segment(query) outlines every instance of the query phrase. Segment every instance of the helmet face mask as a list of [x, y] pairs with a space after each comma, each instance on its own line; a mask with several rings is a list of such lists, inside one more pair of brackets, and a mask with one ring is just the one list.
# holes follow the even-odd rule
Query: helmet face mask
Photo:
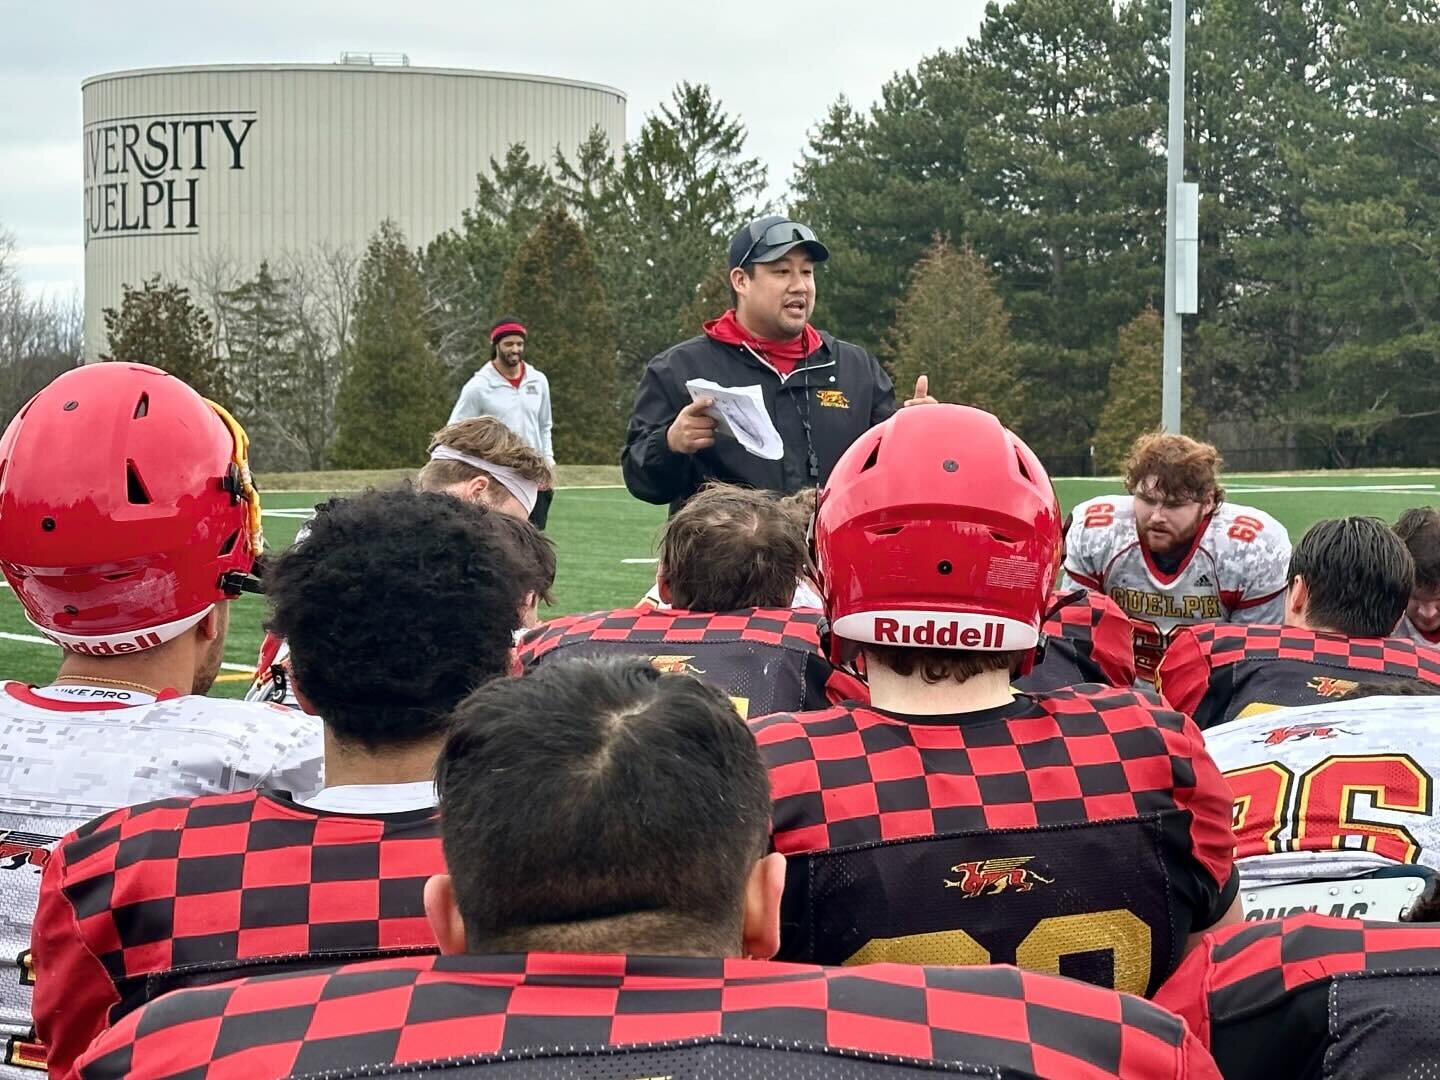
[[0, 566], [33, 625], [57, 643], [80, 654], [107, 655], [144, 651], [186, 632], [219, 602], [235, 596], [238, 580], [251, 573], [261, 548], [260, 505], [248, 469], [248, 439], [230, 415], [166, 372], [142, 365], [109, 361], [71, 370], [44, 388], [14, 419], [0, 441]]
[[982, 651], [1032, 650], [1030, 664], [1058, 567], [1060, 509], [1047, 475], [1030, 449], [989, 413], [954, 404], [905, 409], [858, 439], [841, 458], [819, 498], [814, 526], [814, 553], [832, 633], [831, 659], [842, 663], [860, 644]]

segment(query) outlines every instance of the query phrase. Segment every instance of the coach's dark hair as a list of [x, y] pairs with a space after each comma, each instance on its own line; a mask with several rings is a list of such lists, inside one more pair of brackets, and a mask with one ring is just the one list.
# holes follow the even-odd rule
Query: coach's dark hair
[[1431, 590], [1440, 589], [1440, 512], [1433, 507], [1425, 506], [1406, 510], [1392, 528], [1405, 544], [1415, 562], [1415, 585], [1417, 589]]
[[266, 592], [270, 607], [269, 629], [288, 639], [295, 684], [337, 738], [373, 749], [414, 742], [440, 733], [451, 709], [475, 687], [507, 673], [524, 590], [511, 542], [498, 524], [501, 515], [446, 495], [400, 489], [370, 491], [351, 498], [334, 498], [318, 508], [305, 541], [280, 555], [267, 569]]
[[730, 955], [741, 940], [744, 890], [752, 867], [767, 851], [770, 817], [769, 780], [752, 735], [723, 692], [689, 675], [661, 673], [643, 659], [575, 660], [543, 665], [521, 678], [499, 680], [477, 690], [457, 708], [437, 766], [444, 850], [471, 952], [560, 950]]
[[1336, 699], [1340, 701], [1351, 701], [1380, 696], [1440, 696], [1440, 686], [1431, 684], [1419, 679], [1397, 679], [1392, 681], [1375, 680], [1360, 682]]
[[799, 578], [811, 571], [804, 528], [796, 512], [770, 493], [722, 483], [712, 483], [693, 496], [663, 527], [659, 544], [659, 566], [670, 592], [670, 602], [677, 608], [708, 612], [721, 612], [760, 607], [789, 607]]
[[1377, 637], [1389, 635], [1405, 610], [1414, 585], [1414, 563], [1403, 542], [1382, 520], [1372, 517], [1355, 516], [1318, 521], [1307, 531], [1292, 551], [1287, 584], [1292, 584], [1296, 577], [1303, 577], [1309, 593], [1305, 619], [1312, 628], [1332, 630], [1351, 637]]

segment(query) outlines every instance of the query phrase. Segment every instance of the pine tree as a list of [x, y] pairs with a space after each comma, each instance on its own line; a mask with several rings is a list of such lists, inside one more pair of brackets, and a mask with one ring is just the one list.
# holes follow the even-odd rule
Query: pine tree
[[997, 414], [1009, 427], [1020, 427], [1016, 354], [1009, 335], [1009, 318], [985, 261], [968, 245], [958, 250], [938, 236], [914, 266], [885, 349], [892, 357], [896, 395], [903, 400], [910, 395], [918, 375], [928, 375], [930, 392], [941, 400], [974, 406]]
[[[605, 286], [612, 317], [618, 329], [621, 397], [627, 410], [634, 387], [650, 358], [674, 342], [673, 319], [691, 300], [736, 230], [762, 213], [766, 170], [758, 159], [746, 156], [746, 129], [704, 85], [681, 82], [655, 114], [646, 117], [638, 137], [627, 145], [619, 167], [607, 165], [606, 148], [591, 141], [581, 147], [573, 166], [562, 158], [557, 163], [567, 201], [579, 215]], [[728, 302], [706, 314], [707, 318], [721, 314]]]
[[231, 391], [232, 410], [251, 436], [257, 467], [274, 471], [302, 465], [285, 445], [280, 432], [283, 426], [276, 414], [295, 390], [293, 376], [298, 348], [296, 326], [289, 309], [287, 281], [274, 275], [268, 262], [263, 260], [255, 277], [220, 295], [227, 332], [225, 368]]
[[510, 146], [502, 163], [492, 158], [488, 172], [477, 175], [475, 205], [462, 213], [462, 224], [439, 235], [426, 247], [420, 264], [431, 328], [431, 345], [445, 366], [452, 395], [489, 358], [488, 330], [502, 307], [496, 303], [506, 267], [520, 245], [538, 224], [543, 209], [555, 201], [559, 194], [543, 163], [535, 163], [521, 143]]
[[337, 468], [398, 468], [417, 464], [430, 434], [444, 422], [451, 400], [445, 372], [429, 346], [417, 257], [407, 248], [402, 232], [387, 219], [372, 238], [360, 270], [358, 295], [348, 350], [349, 371], [341, 387], [337, 408], [338, 432], [332, 460]]
[[616, 334], [594, 259], [582, 229], [563, 207], [555, 206], [543, 214], [536, 229], [521, 246], [507, 270], [501, 290], [501, 306], [521, 319], [528, 331], [527, 355], [546, 375], [550, 384], [556, 458], [563, 463], [612, 463], [618, 456], [623, 415], [614, 401]]
[[158, 367], [182, 379], [203, 395], [229, 405], [229, 396], [224, 375], [212, 357], [213, 324], [208, 315], [194, 303], [187, 288], [175, 283], [163, 283], [158, 273], [138, 289], [122, 284], [122, 302], [119, 309], [105, 308], [103, 312], [109, 348], [101, 360], [142, 363]]
[[[1119, 331], [1114, 358], [1110, 366], [1107, 396], [1093, 441], [1094, 465], [1101, 473], [1119, 472], [1135, 438], [1159, 427], [1162, 405], [1162, 382], [1163, 318], [1153, 307], [1148, 307]], [[1203, 434], [1206, 418], [1194, 408], [1190, 388], [1187, 384], [1182, 393], [1182, 429], [1189, 434]]]

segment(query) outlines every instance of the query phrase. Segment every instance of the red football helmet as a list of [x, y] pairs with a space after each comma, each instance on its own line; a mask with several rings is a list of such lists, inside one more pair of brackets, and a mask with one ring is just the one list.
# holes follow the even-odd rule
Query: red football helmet
[[99, 655], [136, 652], [174, 638], [200, 620], [219, 601], [237, 596], [262, 549], [259, 499], [249, 476], [247, 436], [230, 415], [179, 379], [153, 367], [122, 362], [87, 365], [61, 375], [22, 408], [0, 440], [0, 566], [30, 620], [45, 636], [74, 651]]
[[1035, 454], [993, 415], [975, 408], [945, 404], [906, 408], [858, 438], [840, 459], [819, 497], [814, 528], [815, 557], [831, 629], [830, 657], [837, 663], [847, 658], [842, 642], [995, 651], [1030, 649], [1037, 645], [1045, 608], [1057, 570], [1060, 511], [1051, 482]]

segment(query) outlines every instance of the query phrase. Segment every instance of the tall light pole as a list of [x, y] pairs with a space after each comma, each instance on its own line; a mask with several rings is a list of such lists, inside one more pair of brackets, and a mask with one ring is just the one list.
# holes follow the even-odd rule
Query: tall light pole
[[1168, 432], [1179, 432], [1181, 425], [1181, 313], [1195, 313], [1197, 296], [1198, 196], [1194, 185], [1184, 184], [1184, 121], [1186, 0], [1172, 0], [1171, 14], [1166, 203], [1164, 328], [1162, 370], [1162, 429]]

